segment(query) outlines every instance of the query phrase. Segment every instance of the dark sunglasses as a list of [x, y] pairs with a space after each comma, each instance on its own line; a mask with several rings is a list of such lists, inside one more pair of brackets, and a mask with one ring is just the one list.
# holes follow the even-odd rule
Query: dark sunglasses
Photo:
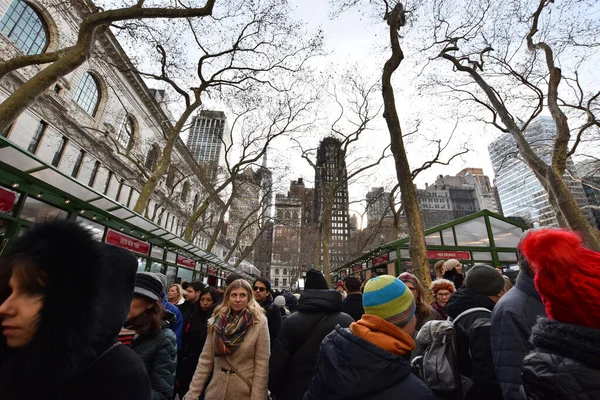
[[254, 286], [253, 289], [253, 291], [255, 291], [263, 292], [267, 289], [264, 287], [260, 287]]

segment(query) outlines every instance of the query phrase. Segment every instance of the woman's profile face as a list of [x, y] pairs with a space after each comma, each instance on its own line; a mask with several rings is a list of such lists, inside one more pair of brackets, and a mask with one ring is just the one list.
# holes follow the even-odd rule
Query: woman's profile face
[[167, 298], [170, 300], [178, 299], [179, 297], [179, 293], [176, 286], [172, 286], [168, 289]]
[[140, 297], [133, 297], [130, 305], [130, 309], [128, 314], [127, 319], [135, 318], [142, 314], [148, 309], [152, 307], [153, 303], [151, 300], [146, 300]]
[[28, 292], [17, 277], [13, 273], [8, 284], [9, 296], [0, 306], [0, 314], [2, 335], [5, 337], [8, 347], [13, 348], [20, 348], [30, 343], [38, 329], [40, 312], [43, 306], [44, 296], [41, 294], [33, 294]]

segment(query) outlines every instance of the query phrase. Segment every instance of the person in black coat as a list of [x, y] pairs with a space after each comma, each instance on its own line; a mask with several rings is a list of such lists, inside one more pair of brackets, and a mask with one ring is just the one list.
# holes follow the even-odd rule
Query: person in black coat
[[538, 317], [546, 317], [545, 309], [540, 296], [535, 287], [534, 282], [535, 273], [521, 253], [518, 250], [520, 271], [515, 286], [500, 299], [494, 308], [491, 323], [491, 345], [496, 373], [505, 400], [518, 400], [524, 398], [520, 391], [521, 385], [521, 369], [524, 357], [534, 349], [529, 339], [531, 335], [532, 328], [536, 324]]
[[523, 361], [522, 374], [522, 391], [527, 399], [542, 400], [600, 399], [600, 277], [598, 273], [600, 269], [600, 253], [585, 248], [580, 237], [575, 233], [566, 230], [550, 229], [541, 229], [532, 232], [523, 238], [521, 245], [521, 251], [536, 271], [535, 285], [542, 298], [548, 317], [539, 319], [532, 331], [531, 341], [535, 348]]
[[367, 283], [364, 294], [365, 313], [359, 321], [351, 324], [349, 329], [338, 326], [323, 340], [319, 354], [315, 374], [305, 395], [303, 400], [340, 399], [387, 400], [405, 399], [418, 400], [432, 400], [437, 399], [425, 383], [411, 373], [410, 363], [405, 356], [416, 347], [413, 338], [416, 323], [414, 299], [412, 293], [399, 279], [385, 275], [374, 278]]
[[338, 325], [342, 327], [348, 327], [353, 320], [350, 316], [342, 312], [342, 299], [340, 293], [328, 289], [327, 283], [321, 273], [315, 270], [309, 270], [306, 275], [305, 289], [300, 298], [297, 312], [287, 317], [284, 321], [271, 355], [269, 369], [269, 389], [273, 397], [284, 400], [298, 400], [303, 398], [313, 376], [317, 357], [322, 339]]
[[[0, 397], [4, 400], [22, 399], [65, 400], [85, 399], [148, 400], [151, 396], [150, 382], [141, 359], [129, 348], [116, 340], [127, 314], [132, 295], [137, 267], [137, 258], [127, 251], [110, 245], [95, 242], [87, 230], [73, 222], [56, 220], [39, 224], [27, 230], [25, 234], [16, 240], [0, 261], [0, 322], [4, 328], [0, 337]], [[25, 301], [32, 303], [23, 307]]]
[[343, 301], [342, 308], [342, 312], [343, 312], [349, 315], [356, 321], [360, 320], [360, 319], [364, 313], [364, 309], [362, 303], [361, 282], [358, 278], [350, 276], [344, 279], [344, 286], [347, 293], [346, 297]]
[[279, 307], [273, 303], [273, 297], [271, 291], [271, 284], [269, 280], [265, 278], [257, 278], [252, 287], [255, 300], [261, 305], [267, 317], [269, 331], [271, 351], [272, 350], [276, 339], [279, 333], [281, 327], [282, 319], [281, 311]]
[[466, 399], [481, 400], [502, 400], [503, 396], [496, 377], [491, 349], [490, 334], [490, 319], [496, 303], [504, 293], [504, 279], [494, 268], [484, 265], [476, 265], [469, 270], [466, 276], [465, 285], [455, 292], [450, 298], [445, 308], [448, 315], [455, 320], [461, 313], [474, 308], [482, 308], [486, 310], [472, 312], [462, 317], [459, 323], [455, 324], [457, 343], [457, 352], [459, 368], [461, 374], [471, 379], [473, 383], [472, 387], [466, 394]]
[[455, 259], [449, 259], [444, 263], [444, 267], [445, 271], [443, 277], [445, 279], [449, 280], [454, 283], [456, 289], [458, 289], [462, 286], [464, 282], [463, 267], [459, 261]]
[[181, 399], [187, 393], [205, 343], [208, 332], [208, 321], [211, 317], [219, 298], [215, 288], [210, 286], [205, 288], [200, 292], [199, 302], [194, 305], [194, 309], [190, 316], [184, 328], [183, 337], [183, 346], [180, 352], [180, 356], [177, 370], [176, 391]]

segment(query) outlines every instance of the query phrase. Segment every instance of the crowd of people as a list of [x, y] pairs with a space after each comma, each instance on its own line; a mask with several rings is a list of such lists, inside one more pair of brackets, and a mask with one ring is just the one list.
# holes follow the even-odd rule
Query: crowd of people
[[518, 247], [520, 271], [513, 287], [498, 269], [481, 264], [468, 268], [453, 258], [434, 264], [434, 279], [428, 288], [416, 275], [406, 272], [399, 276], [381, 275], [362, 280], [350, 275], [331, 288], [319, 270], [307, 270], [303, 293], [275, 292], [265, 277], [249, 281], [234, 273], [228, 276], [224, 291], [198, 282], [168, 285], [165, 274], [137, 271], [137, 259], [125, 250], [95, 241], [89, 231], [70, 221], [50, 221], [34, 226], [16, 239], [0, 260], [0, 399], [136, 399], [168, 400], [227, 399], [278, 400], [365, 399], [600, 399], [600, 300], [600, 254], [585, 248], [579, 236], [566, 230], [540, 229], [525, 233]]

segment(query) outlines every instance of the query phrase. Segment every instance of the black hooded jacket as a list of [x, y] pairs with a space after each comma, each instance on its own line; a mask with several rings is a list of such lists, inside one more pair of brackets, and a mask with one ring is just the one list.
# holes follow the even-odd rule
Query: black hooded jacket
[[338, 292], [327, 290], [305, 290], [300, 298], [297, 312], [289, 316], [284, 320], [270, 359], [269, 372], [269, 389], [274, 397], [285, 400], [295, 400], [302, 399], [309, 385], [314, 373], [317, 357], [322, 339], [338, 325], [342, 327], [348, 327], [353, 320], [350, 316], [342, 312], [342, 297]]
[[303, 400], [319, 400], [323, 399], [336, 400], [354, 399], [373, 400], [393, 400], [400, 399], [423, 400], [435, 400], [436, 396], [432, 393], [425, 383], [412, 374], [409, 361], [404, 357], [394, 355], [367, 341], [352, 334], [349, 329], [338, 327], [323, 340], [318, 360], [315, 374], [305, 395]]
[[[479, 319], [490, 319], [492, 314], [485, 311], [465, 315], [460, 321], [460, 326], [455, 325], [458, 349], [457, 351], [460, 373], [472, 379], [474, 385], [467, 395], [467, 399], [477, 399], [486, 400], [503, 399], [502, 393], [496, 377], [491, 349], [490, 328], [490, 321], [469, 333], [462, 330], [461, 326], [472, 328]], [[480, 307], [492, 311], [496, 303], [487, 296], [476, 293], [464, 285], [451, 296], [445, 308], [448, 315], [454, 319], [463, 312], [470, 309]]]
[[524, 359], [522, 371], [522, 381], [525, 394], [528, 399], [537, 400], [600, 400], [600, 330], [591, 328], [573, 325], [543, 318], [538, 320], [532, 331], [531, 342], [537, 348]]
[[150, 398], [150, 383], [142, 361], [131, 349], [118, 343], [116, 339], [129, 310], [137, 267], [137, 259], [125, 250], [110, 245], [95, 243], [88, 232], [74, 223], [63, 221], [51, 221], [34, 226], [16, 241], [6, 256], [21, 254], [30, 259], [48, 274], [48, 278], [38, 329], [30, 343], [19, 349], [8, 350], [2, 337], [4, 351], [0, 350], [0, 397], [4, 400], [29, 398], [54, 400], [89, 399], [136, 399], [145, 400]]

